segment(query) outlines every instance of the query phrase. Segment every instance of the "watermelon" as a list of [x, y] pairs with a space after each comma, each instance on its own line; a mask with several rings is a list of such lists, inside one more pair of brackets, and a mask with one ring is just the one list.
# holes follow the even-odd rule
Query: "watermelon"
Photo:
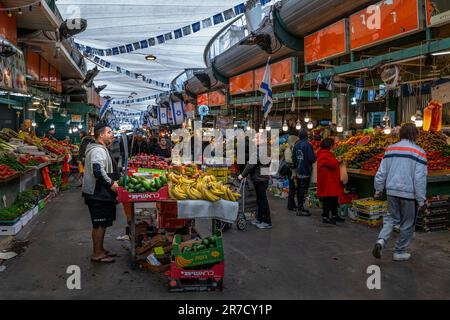
[[367, 135], [365, 136], [358, 141], [357, 145], [359, 146], [368, 144], [370, 142], [371, 138], [369, 135]]

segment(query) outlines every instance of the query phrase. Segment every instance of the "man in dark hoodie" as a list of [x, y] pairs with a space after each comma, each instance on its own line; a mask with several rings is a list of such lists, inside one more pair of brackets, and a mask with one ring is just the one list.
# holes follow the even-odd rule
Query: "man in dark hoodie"
[[112, 130], [106, 123], [100, 123], [95, 126], [94, 133], [96, 141], [87, 145], [85, 160], [85, 172], [83, 179], [82, 194], [89, 209], [91, 216], [93, 228], [92, 232], [93, 248], [92, 262], [110, 263], [114, 261], [112, 253], [104, 249], [103, 244], [107, 226], [111, 227], [116, 216], [116, 192], [118, 185], [114, 182], [113, 177], [116, 173], [114, 163], [107, 148], [112, 142], [114, 138]]
[[311, 179], [313, 165], [316, 161], [316, 157], [312, 146], [308, 141], [308, 134], [307, 130], [303, 128], [299, 133], [299, 140], [294, 146], [292, 154], [294, 167], [296, 168], [297, 182], [297, 195], [298, 205], [297, 216], [310, 216], [310, 212], [304, 208], [305, 199], [308, 191]]

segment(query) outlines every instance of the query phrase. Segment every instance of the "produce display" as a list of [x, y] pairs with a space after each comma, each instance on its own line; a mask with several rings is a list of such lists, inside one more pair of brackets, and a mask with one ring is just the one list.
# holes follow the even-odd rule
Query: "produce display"
[[4, 180], [9, 178], [17, 173], [18, 172], [12, 169], [7, 165], [0, 165], [0, 180]]
[[10, 221], [16, 219], [26, 212], [33, 208], [37, 203], [40, 197], [40, 190], [29, 190], [23, 192], [18, 195], [14, 203], [8, 208], [0, 209], [0, 221]]
[[[135, 176], [137, 177], [129, 176], [127, 180], [126, 190], [130, 193], [158, 192], [159, 190], [167, 184], [167, 178], [164, 176], [159, 176], [152, 179], [148, 179], [144, 176]], [[118, 182], [118, 186], [124, 187], [124, 177], [121, 177]]]
[[181, 200], [205, 200], [215, 202], [222, 199], [235, 202], [240, 198], [240, 194], [233, 192], [230, 188], [219, 181], [214, 176], [203, 174], [195, 174], [196, 178], [179, 175], [171, 172], [168, 174], [169, 184], [169, 194], [172, 199]]
[[45, 149], [58, 156], [61, 156], [65, 154], [66, 152], [65, 144], [63, 142], [53, 141], [55, 140], [50, 140], [46, 138], [43, 138], [41, 139], [42, 147]]
[[5, 140], [0, 137], [0, 156], [1, 156], [6, 153], [8, 153], [14, 151], [14, 146], [13, 146]]
[[181, 237], [178, 235], [175, 236], [172, 250], [172, 258], [176, 263], [177, 267], [184, 268], [221, 262], [224, 258], [222, 237], [220, 231], [208, 237], [201, 240], [193, 240], [185, 242], [181, 242]]
[[133, 157], [128, 161], [128, 166], [130, 167], [141, 168], [149, 168], [153, 169], [166, 170], [169, 168], [169, 164], [165, 161], [160, 159], [158, 156], [153, 155], [141, 154], [140, 154]]
[[[359, 134], [346, 140], [339, 141], [336, 146], [333, 152], [336, 157], [341, 157], [347, 164], [348, 168], [355, 169], [360, 169], [373, 172], [377, 171], [384, 156], [385, 149], [390, 145], [398, 142], [399, 138], [397, 134], [386, 135], [381, 132], [374, 132], [365, 134]], [[436, 132], [428, 132], [421, 130], [416, 143], [427, 152], [428, 171], [445, 170], [450, 170], [450, 147], [447, 143], [447, 137], [443, 134]]]
[[0, 158], [0, 164], [5, 165], [12, 169], [19, 172], [27, 170], [26, 169], [26, 168], [23, 164], [19, 162], [15, 156], [10, 154], [6, 154], [1, 157]]

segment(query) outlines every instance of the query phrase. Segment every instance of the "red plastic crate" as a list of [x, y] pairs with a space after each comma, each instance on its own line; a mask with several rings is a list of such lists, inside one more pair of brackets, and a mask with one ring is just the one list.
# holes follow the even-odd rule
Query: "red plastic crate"
[[177, 201], [172, 201], [168, 200], [170, 201], [165, 201], [157, 202], [158, 216], [166, 218], [177, 218], [178, 216], [178, 210]]
[[167, 185], [163, 187], [157, 192], [135, 193], [130, 193], [125, 189], [121, 187], [118, 188], [118, 195], [117, 199], [120, 203], [137, 202], [154, 202], [162, 200], [166, 200], [169, 198], [168, 187]]
[[172, 261], [170, 267], [170, 272], [169, 274], [170, 278], [175, 279], [216, 279], [217, 281], [224, 278], [224, 261], [217, 264], [213, 267], [209, 269], [202, 270], [200, 265], [199, 269], [193, 270], [187, 270], [180, 268], [176, 267], [176, 262]]
[[358, 195], [356, 194], [345, 194], [347, 195], [340, 196], [338, 200], [339, 205], [346, 204], [351, 204], [352, 202], [353, 201], [358, 199]]
[[193, 219], [184, 219], [170, 218], [160, 217], [162, 216], [158, 217], [158, 228], [161, 229], [179, 229], [184, 227], [189, 224], [192, 220]]

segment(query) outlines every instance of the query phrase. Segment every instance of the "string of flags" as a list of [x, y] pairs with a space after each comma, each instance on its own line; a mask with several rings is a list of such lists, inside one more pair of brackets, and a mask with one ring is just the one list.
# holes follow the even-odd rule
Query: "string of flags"
[[153, 85], [157, 87], [166, 88], [166, 89], [170, 88], [170, 84], [169, 84], [154, 80], [145, 76], [128, 70], [115, 64], [113, 64], [100, 58], [101, 57], [91, 55], [89, 55], [93, 60], [94, 62], [106, 68], [108, 68], [116, 72], [116, 73], [123, 74], [131, 78], [136, 79], [140, 78], [141, 77], [143, 82]]
[[[76, 42], [77, 49], [86, 53], [86, 54], [98, 56], [111, 56], [124, 54], [158, 45], [196, 33], [203, 29], [206, 29], [217, 25], [234, 18], [235, 17], [246, 12], [245, 2], [237, 5], [222, 12], [216, 14], [201, 21], [196, 22], [186, 26], [178, 28], [170, 32], [146, 39], [120, 46], [104, 49], [100, 49], [82, 45]], [[273, 0], [259, 0], [261, 5], [265, 5]]]
[[123, 100], [116, 100], [116, 99], [111, 103], [114, 105], [121, 105], [137, 103], [141, 103], [147, 101], [153, 100], [159, 97], [160, 97], [161, 94], [155, 94], [157, 95], [153, 95], [139, 98]]

